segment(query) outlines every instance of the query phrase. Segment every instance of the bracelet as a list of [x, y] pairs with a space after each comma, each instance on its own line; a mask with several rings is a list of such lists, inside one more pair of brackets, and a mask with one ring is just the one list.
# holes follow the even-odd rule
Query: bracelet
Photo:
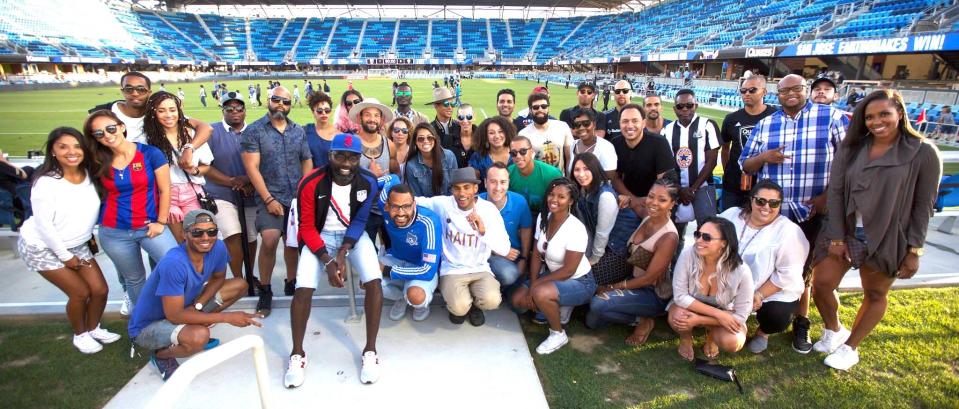
[[199, 176], [200, 174], [200, 169], [201, 168], [197, 167], [195, 168], [194, 169], [193, 176]]
[[265, 205], [269, 205], [271, 202], [277, 200], [273, 197], [271, 196], [265, 201]]
[[335, 261], [335, 258], [333, 257], [332, 256], [328, 262], [324, 263], [324, 268], [327, 267], [328, 267], [328, 265]]
[[765, 301], [765, 297], [766, 298], [762, 293], [761, 291], [756, 291], [756, 293], [754, 293], [760, 297], [760, 301]]

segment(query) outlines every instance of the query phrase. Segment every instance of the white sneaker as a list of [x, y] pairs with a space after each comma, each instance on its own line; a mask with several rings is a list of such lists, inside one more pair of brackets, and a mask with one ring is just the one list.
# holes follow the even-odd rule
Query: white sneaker
[[536, 349], [536, 353], [543, 355], [549, 354], [559, 349], [563, 346], [568, 343], [568, 338], [565, 331], [554, 331], [550, 329], [550, 333], [546, 340], [543, 341]]
[[290, 357], [288, 368], [284, 378], [284, 386], [288, 388], [293, 388], [301, 386], [305, 379], [305, 369], [307, 365], [307, 358], [297, 354], [295, 354]]
[[561, 306], [559, 310], [560, 314], [561, 325], [566, 325], [570, 322], [571, 314], [574, 308], [573, 306]]
[[859, 362], [859, 356], [858, 351], [843, 343], [832, 353], [824, 359], [824, 364], [835, 369], [846, 371]]
[[73, 339], [73, 343], [76, 348], [81, 352], [85, 354], [91, 354], [96, 353], [102, 350], [103, 346], [92, 337], [88, 331], [79, 335], [74, 335]]
[[430, 307], [428, 305], [418, 308], [414, 308], [413, 311], [412, 319], [417, 322], [424, 321], [429, 317], [430, 313]]
[[372, 351], [366, 351], [362, 357], [362, 366], [360, 376], [361, 383], [368, 384], [375, 383], [379, 378], [380, 374], [379, 361], [376, 352]]
[[407, 303], [403, 297], [394, 301], [393, 305], [389, 313], [389, 318], [394, 321], [398, 321], [404, 318], [406, 311]]
[[103, 344], [108, 344], [116, 341], [122, 338], [120, 334], [113, 333], [105, 329], [101, 328], [98, 323], [97, 328], [89, 332], [90, 336], [97, 341]]
[[829, 354], [833, 353], [840, 345], [844, 344], [850, 335], [850, 331], [840, 325], [839, 331], [833, 331], [828, 329], [824, 329], [822, 338], [813, 345], [813, 349], [816, 351]]
[[129, 296], [125, 290], [123, 294], [120, 310], [120, 314], [123, 316], [130, 316], [132, 312], [133, 307], [132, 302]]

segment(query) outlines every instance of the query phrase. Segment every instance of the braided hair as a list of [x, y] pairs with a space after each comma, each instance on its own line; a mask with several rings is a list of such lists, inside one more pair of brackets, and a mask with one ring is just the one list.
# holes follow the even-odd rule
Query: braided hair
[[[164, 154], [171, 164], [175, 163], [174, 155], [182, 146], [190, 142], [192, 138], [190, 131], [194, 129], [185, 116], [182, 109], [182, 104], [178, 97], [166, 91], [160, 91], [151, 95], [147, 102], [146, 110], [143, 127], [147, 137], [147, 143], [152, 146], [159, 148]], [[156, 113], [156, 110], [162, 102], [168, 99], [172, 99], [175, 103], [178, 115], [177, 124], [177, 146], [174, 147], [166, 137], [166, 131], [160, 123]]]

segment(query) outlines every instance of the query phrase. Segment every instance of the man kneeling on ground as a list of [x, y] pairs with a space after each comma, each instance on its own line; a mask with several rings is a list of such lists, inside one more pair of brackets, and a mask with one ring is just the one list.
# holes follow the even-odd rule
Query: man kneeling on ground
[[221, 312], [247, 293], [247, 285], [243, 278], [225, 279], [229, 257], [225, 244], [217, 238], [218, 230], [212, 213], [206, 210], [198, 209], [188, 212], [183, 221], [183, 229], [187, 234], [184, 243], [168, 252], [147, 280], [137, 301], [128, 326], [129, 334], [135, 344], [153, 351], [151, 361], [159, 370], [164, 380], [169, 379], [179, 365], [176, 358], [183, 358], [217, 345], [219, 341], [210, 338], [210, 325], [218, 323], [227, 323], [236, 327], [261, 326], [255, 319], [263, 316], [239, 311]]
[[379, 203], [385, 216], [385, 225], [391, 244], [385, 255], [380, 257], [380, 261], [383, 265], [390, 266], [390, 279], [383, 283], [384, 298], [395, 300], [389, 315], [391, 320], [398, 321], [405, 316], [407, 304], [413, 306], [413, 321], [425, 321], [430, 314], [429, 304], [438, 285], [438, 272], [442, 250], [442, 225], [438, 216], [431, 210], [417, 204], [410, 186], [401, 183], [396, 175], [387, 175], [378, 180], [385, 185], [381, 190]]

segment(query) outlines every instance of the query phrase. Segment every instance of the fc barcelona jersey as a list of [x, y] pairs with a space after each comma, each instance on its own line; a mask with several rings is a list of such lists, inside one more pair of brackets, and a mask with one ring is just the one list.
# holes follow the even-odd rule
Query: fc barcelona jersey
[[159, 199], [156, 182], [156, 170], [169, 164], [164, 154], [159, 149], [152, 146], [136, 143], [137, 147], [133, 160], [122, 170], [111, 166], [111, 172], [110, 176], [101, 177], [101, 181], [106, 191], [106, 199], [102, 202], [98, 221], [101, 226], [119, 229], [139, 229], [145, 227], [149, 222], [158, 220], [157, 214]]

